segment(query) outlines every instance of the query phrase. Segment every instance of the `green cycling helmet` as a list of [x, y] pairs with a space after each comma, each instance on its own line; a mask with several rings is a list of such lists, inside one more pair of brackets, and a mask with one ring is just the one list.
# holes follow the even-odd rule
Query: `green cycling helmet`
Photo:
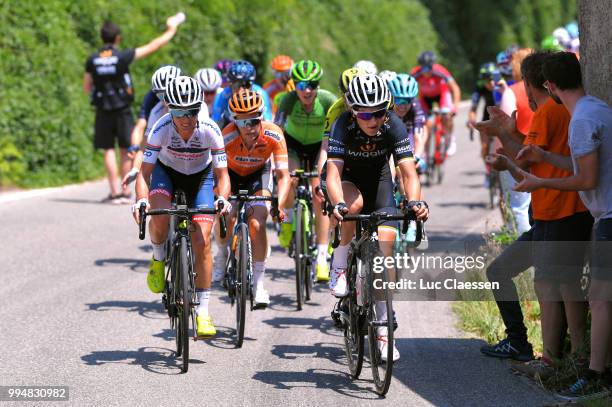
[[543, 50], [556, 51], [564, 51], [563, 47], [556, 38], [551, 35], [544, 38], [541, 43], [541, 49]]
[[323, 74], [323, 70], [321, 66], [318, 62], [311, 60], [301, 60], [296, 63], [293, 67], [291, 73], [292, 78], [294, 82], [311, 81], [319, 81]]

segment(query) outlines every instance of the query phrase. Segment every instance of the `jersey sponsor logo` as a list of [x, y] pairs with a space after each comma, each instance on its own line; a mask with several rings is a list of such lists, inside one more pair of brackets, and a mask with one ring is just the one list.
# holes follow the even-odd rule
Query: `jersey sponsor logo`
[[348, 156], [356, 158], [374, 158], [386, 155], [387, 154], [386, 150], [378, 150], [365, 152], [361, 151], [356, 151], [350, 150], [347, 152]]
[[150, 157], [154, 154], [153, 153], [151, 150], [147, 149], [143, 152], [143, 155], [146, 157]]
[[410, 145], [404, 145], [397, 147], [395, 150], [396, 154], [400, 154], [410, 152], [412, 151], [412, 149]]
[[343, 154], [345, 153], [345, 149], [341, 147], [329, 145], [328, 148], [328, 152], [331, 153], [336, 153]]
[[164, 121], [162, 122], [154, 129], [153, 134], [155, 134], [157, 133], [165, 127], [169, 125], [172, 121], [170, 117], [169, 117]]
[[360, 146], [360, 150], [364, 152], [370, 152], [376, 149], [376, 144], [374, 143], [369, 143]]
[[272, 138], [277, 141], [280, 141], [281, 139], [280, 135], [278, 133], [265, 129], [264, 131], [264, 135], [268, 136]]

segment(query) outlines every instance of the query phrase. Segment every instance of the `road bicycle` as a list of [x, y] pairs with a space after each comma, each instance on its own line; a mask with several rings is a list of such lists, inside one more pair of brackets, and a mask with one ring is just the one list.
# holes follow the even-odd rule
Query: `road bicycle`
[[427, 155], [427, 168], [425, 174], [426, 183], [429, 187], [435, 183], [441, 184], [444, 175], [443, 166], [447, 156], [448, 140], [448, 136], [445, 132], [442, 122], [442, 114], [437, 103], [434, 103], [432, 108], [433, 122], [431, 131], [427, 141], [425, 150]]
[[[140, 222], [139, 227], [139, 239], [144, 241], [146, 228], [146, 216], [170, 215], [170, 225], [166, 245], [166, 260], [165, 287], [162, 302], [169, 315], [171, 328], [175, 334], [176, 348], [176, 357], [182, 357], [182, 372], [187, 373], [189, 365], [189, 326], [191, 321], [193, 341], [198, 340], [196, 329], [195, 314], [195, 307], [199, 305], [196, 299], [195, 286], [194, 256], [192, 248], [190, 233], [193, 229], [192, 222], [192, 216], [199, 214], [216, 215], [217, 211], [211, 208], [188, 208], [184, 191], [177, 190], [174, 195], [171, 209], [152, 209], [146, 212], [146, 204], [142, 203], [139, 209]], [[221, 221], [221, 235], [225, 236], [226, 232], [225, 222]]]
[[[360, 376], [364, 358], [364, 338], [367, 334], [371, 366], [376, 392], [384, 396], [388, 391], [392, 375], [393, 365], [394, 331], [398, 325], [393, 310], [391, 291], [386, 283], [396, 279], [385, 266], [380, 273], [374, 266], [375, 258], [382, 255], [378, 240], [377, 226], [386, 221], [403, 221], [402, 234], [406, 233], [409, 221], [417, 219], [412, 209], [403, 214], [398, 215], [381, 212], [374, 212], [368, 215], [345, 215], [343, 221], [357, 221], [356, 234], [349, 246], [347, 276], [348, 294], [339, 300], [332, 312], [332, 318], [336, 326], [342, 329], [346, 353], [351, 376], [354, 380]], [[378, 327], [387, 327], [387, 355], [381, 354], [377, 341]], [[387, 319], [381, 318], [375, 306], [378, 301], [383, 301]], [[333, 246], [337, 247], [340, 241], [340, 224], [335, 229]], [[417, 242], [421, 240], [422, 222], [417, 220]]]
[[295, 189], [294, 212], [292, 223], [292, 237], [289, 250], [289, 256], [294, 258], [296, 274], [296, 286], [297, 310], [301, 310], [305, 302], [310, 300], [313, 286], [314, 274], [313, 268], [315, 263], [316, 257], [315, 230], [314, 231], [315, 220], [312, 203], [313, 195], [308, 180], [311, 178], [316, 178], [320, 176], [316, 171], [308, 172], [302, 169], [298, 169], [291, 172], [290, 177], [299, 179]]
[[244, 339], [246, 304], [249, 300], [251, 311], [257, 308], [254, 304], [253, 277], [251, 243], [248, 224], [248, 207], [246, 203], [250, 202], [273, 201], [273, 208], [277, 208], [277, 199], [270, 196], [259, 196], [249, 195], [247, 190], [240, 190], [237, 195], [229, 196], [229, 201], [237, 201], [237, 218], [233, 230], [224, 276], [224, 284], [227, 288], [231, 306], [235, 306], [236, 317], [235, 344], [237, 348], [241, 347]]

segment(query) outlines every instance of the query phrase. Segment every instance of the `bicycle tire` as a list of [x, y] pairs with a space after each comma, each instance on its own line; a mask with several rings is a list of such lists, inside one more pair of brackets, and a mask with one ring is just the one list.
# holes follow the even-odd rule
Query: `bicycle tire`
[[[368, 335], [370, 362], [375, 387], [377, 394], [384, 396], [388, 391], [392, 377], [393, 365], [394, 329], [394, 317], [392, 305], [392, 300], [388, 286], [384, 283], [389, 281], [388, 271], [385, 267], [380, 275], [383, 283], [382, 293], [384, 298], [384, 304], [387, 310], [387, 317], [386, 321], [379, 320], [375, 310], [376, 299], [374, 294], [373, 283], [374, 275], [372, 268], [374, 257], [381, 255], [377, 242], [366, 243], [364, 250], [364, 262], [368, 268], [366, 271], [367, 281], [365, 290], [366, 296]], [[378, 333], [377, 328], [380, 326], [387, 326], [387, 362], [383, 361], [379, 350], [377, 341]]]
[[296, 225], [294, 236], [295, 247], [294, 254], [294, 258], [296, 273], [296, 289], [297, 309], [298, 311], [302, 310], [304, 297], [304, 280], [303, 273], [304, 275], [303, 258], [303, 244], [304, 246], [303, 235], [304, 235], [302, 221], [303, 223], [303, 217], [302, 215], [303, 211], [301, 202], [297, 202], [295, 213]]
[[304, 206], [303, 214], [304, 213], [303, 219], [309, 222], [310, 227], [304, 228], [303, 239], [304, 244], [303, 263], [304, 270], [303, 274], [304, 280], [304, 294], [305, 302], [310, 300], [313, 286], [313, 271], [316, 263], [312, 261], [313, 235], [312, 231], [314, 224], [311, 208]]
[[177, 358], [182, 355], [182, 341], [179, 330], [179, 314], [177, 297], [180, 293], [180, 278], [178, 277], [180, 265], [180, 260], [174, 247], [170, 252], [170, 259], [169, 263], [172, 288], [170, 299], [170, 307], [172, 308], [171, 323], [171, 329], [174, 333], [175, 337], [176, 353]]
[[180, 282], [179, 286], [181, 287], [180, 298], [182, 303], [179, 308], [179, 324], [178, 331], [181, 337], [182, 353], [182, 372], [185, 373], [188, 371], [189, 363], [189, 322], [191, 311], [191, 302], [192, 290], [190, 286], [190, 281], [189, 272], [190, 262], [188, 254], [188, 244], [186, 236], [182, 236], [180, 239], [180, 271], [178, 275]]
[[344, 338], [345, 348], [349, 369], [352, 378], [357, 380], [362, 370], [364, 355], [364, 334], [361, 328], [362, 323], [360, 308], [357, 303], [357, 292], [356, 288], [357, 270], [357, 264], [355, 258], [352, 258], [348, 269], [349, 295], [346, 300], [347, 302], [347, 313], [349, 323], [345, 326], [343, 334]]
[[247, 225], [243, 223], [238, 226], [238, 243], [237, 248], [238, 260], [236, 270], [236, 286], [235, 291], [236, 297], [236, 347], [241, 348], [243, 344], [245, 327], [245, 322], [247, 293], [249, 290], [249, 283], [247, 280], [247, 274], [249, 266], [249, 255], [248, 246], [249, 242]]
[[427, 186], [433, 185], [433, 181], [435, 176], [437, 166], [435, 157], [436, 147], [436, 140], [435, 142], [436, 131], [435, 122], [432, 127], [432, 131], [430, 136], [428, 137], [426, 149], [427, 153], [428, 166], [426, 172], [426, 182]]

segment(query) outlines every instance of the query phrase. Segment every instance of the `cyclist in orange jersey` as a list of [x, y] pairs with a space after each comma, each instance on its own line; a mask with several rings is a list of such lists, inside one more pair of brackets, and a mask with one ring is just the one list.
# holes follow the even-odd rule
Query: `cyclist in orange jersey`
[[[280, 93], [286, 91], [286, 87], [291, 76], [291, 69], [294, 62], [292, 58], [286, 55], [277, 55], [271, 62], [271, 67], [274, 73], [274, 78], [263, 85], [263, 89], [268, 93], [271, 101], [275, 101], [275, 96]], [[275, 102], [273, 105], [273, 112], [276, 113], [277, 106]]]

